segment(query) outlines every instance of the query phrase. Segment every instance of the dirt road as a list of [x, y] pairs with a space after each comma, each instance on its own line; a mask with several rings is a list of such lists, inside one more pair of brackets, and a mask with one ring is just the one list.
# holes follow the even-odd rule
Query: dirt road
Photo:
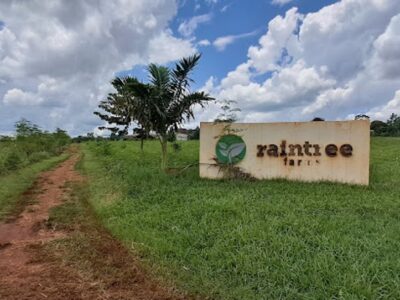
[[[101, 253], [97, 255], [87, 255], [91, 259], [96, 260], [97, 264], [107, 264], [108, 269], [113, 268], [114, 274], [123, 274], [123, 276], [115, 276], [110, 281], [110, 275], [104, 274], [104, 278], [91, 276], [73, 265], [64, 263], [56, 249], [46, 257], [40, 249], [45, 245], [59, 239], [67, 239], [74, 233], [70, 231], [56, 231], [46, 226], [50, 209], [63, 203], [67, 194], [66, 183], [81, 181], [82, 177], [75, 171], [74, 167], [80, 157], [75, 153], [67, 160], [53, 170], [41, 174], [31, 191], [34, 195], [34, 203], [27, 206], [19, 216], [4, 223], [0, 223], [0, 299], [148, 299], [186, 299], [173, 289], [164, 287], [149, 277], [138, 264], [136, 259], [103, 229], [97, 232], [104, 232], [97, 235], [99, 242], [93, 246], [93, 253]], [[81, 253], [84, 257], [89, 253]], [[89, 248], [81, 251], [91, 251]], [[87, 263], [96, 266], [96, 264], [89, 262]]]

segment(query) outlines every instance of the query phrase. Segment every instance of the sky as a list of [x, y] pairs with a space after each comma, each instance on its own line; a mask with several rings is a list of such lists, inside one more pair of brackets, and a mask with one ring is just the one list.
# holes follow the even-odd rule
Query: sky
[[[93, 112], [112, 89], [109, 82], [116, 76], [132, 75], [147, 81], [145, 67], [149, 62], [172, 66], [177, 59], [199, 52], [203, 55], [193, 77], [195, 81], [191, 89], [206, 91], [218, 100], [235, 100], [240, 122], [308, 121], [315, 117], [321, 117], [327, 120], [347, 120], [360, 113], [369, 115], [373, 119], [385, 120], [393, 113], [400, 114], [400, 0], [151, 0], [51, 0], [0, 0], [0, 134], [12, 134], [16, 122], [23, 117], [50, 131], [58, 127], [65, 129], [73, 136], [94, 132], [98, 135], [105, 135], [96, 128], [105, 124]], [[205, 109], [195, 108], [196, 118], [183, 126], [193, 128], [203, 121], [212, 121], [220, 112], [218, 103], [210, 103]]]

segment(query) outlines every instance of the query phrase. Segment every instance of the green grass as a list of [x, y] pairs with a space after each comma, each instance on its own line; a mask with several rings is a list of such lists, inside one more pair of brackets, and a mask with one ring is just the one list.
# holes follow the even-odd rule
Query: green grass
[[[22, 199], [21, 195], [31, 186], [39, 173], [43, 171], [47, 170], [53, 167], [57, 164], [68, 158], [68, 154], [65, 154], [58, 156], [47, 159], [10, 173], [6, 175], [0, 176], [0, 220], [4, 219], [8, 215], [11, 213], [16, 212], [18, 201], [27, 201], [27, 199]], [[20, 203], [20, 206], [24, 206], [24, 203]]]
[[[155, 273], [172, 280], [183, 290], [220, 299], [400, 299], [400, 138], [372, 138], [371, 183], [369, 187], [354, 186], [329, 183], [305, 183], [280, 180], [248, 182], [236, 180], [215, 181], [198, 178], [198, 167], [190, 168], [178, 176], [166, 175], [159, 171], [160, 157], [160, 145], [156, 142], [146, 142], [144, 154], [140, 152], [139, 142], [88, 143], [83, 146], [85, 156], [82, 168], [90, 178], [91, 203], [100, 218], [112, 233], [139, 254]], [[170, 165], [175, 166], [184, 166], [198, 161], [198, 142], [183, 142], [181, 152], [174, 153], [171, 148]]]

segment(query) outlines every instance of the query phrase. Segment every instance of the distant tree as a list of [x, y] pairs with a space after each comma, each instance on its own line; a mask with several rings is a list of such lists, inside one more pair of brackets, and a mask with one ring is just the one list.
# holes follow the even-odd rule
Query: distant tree
[[387, 131], [390, 136], [400, 136], [400, 116], [396, 115], [397, 114], [392, 113], [389, 119], [388, 119], [386, 123], [388, 127], [387, 126]]
[[372, 130], [374, 135], [381, 136], [389, 134], [387, 132], [388, 126], [385, 122], [378, 120], [373, 120], [370, 125], [370, 129]]
[[52, 134], [55, 139], [59, 145], [59, 146], [63, 146], [69, 144], [71, 140], [71, 138], [66, 131], [60, 128], [56, 128], [55, 132]]
[[313, 121], [325, 121], [325, 119], [318, 117], [316, 117], [311, 120]]
[[232, 105], [237, 103], [237, 101], [233, 100], [227, 100], [225, 99], [223, 100], [218, 101], [220, 105], [220, 108], [222, 111], [217, 117], [214, 121], [216, 123], [232, 123], [236, 122], [238, 118], [236, 113], [241, 111], [240, 108], [236, 108], [232, 107]]
[[381, 136], [400, 136], [400, 116], [396, 115], [397, 114], [392, 113], [388, 120], [385, 122], [379, 120], [375, 120], [371, 122], [370, 128], [373, 132], [374, 135]]
[[369, 120], [370, 118], [368, 115], [364, 114], [358, 114], [355, 116], [355, 120]]
[[36, 135], [42, 133], [42, 132], [38, 125], [34, 124], [31, 122], [23, 118], [21, 120], [15, 123], [15, 127], [17, 138], [26, 137], [33, 136], [31, 135]]
[[189, 137], [188, 135], [189, 140], [199, 140], [200, 138], [200, 127], [197, 126], [195, 129], [189, 131]]

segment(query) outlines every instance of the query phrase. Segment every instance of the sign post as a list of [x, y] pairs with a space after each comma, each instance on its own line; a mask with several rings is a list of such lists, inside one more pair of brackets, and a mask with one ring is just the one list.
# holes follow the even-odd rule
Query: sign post
[[201, 123], [200, 140], [200, 176], [206, 178], [221, 178], [225, 175], [220, 169], [225, 166], [233, 166], [254, 177], [260, 179], [285, 178], [290, 180], [311, 181], [330, 181], [354, 184], [369, 185], [369, 175], [370, 132], [368, 120], [359, 120], [355, 121], [319, 122], [254, 123], [235, 123], [231, 124], [211, 123]]

